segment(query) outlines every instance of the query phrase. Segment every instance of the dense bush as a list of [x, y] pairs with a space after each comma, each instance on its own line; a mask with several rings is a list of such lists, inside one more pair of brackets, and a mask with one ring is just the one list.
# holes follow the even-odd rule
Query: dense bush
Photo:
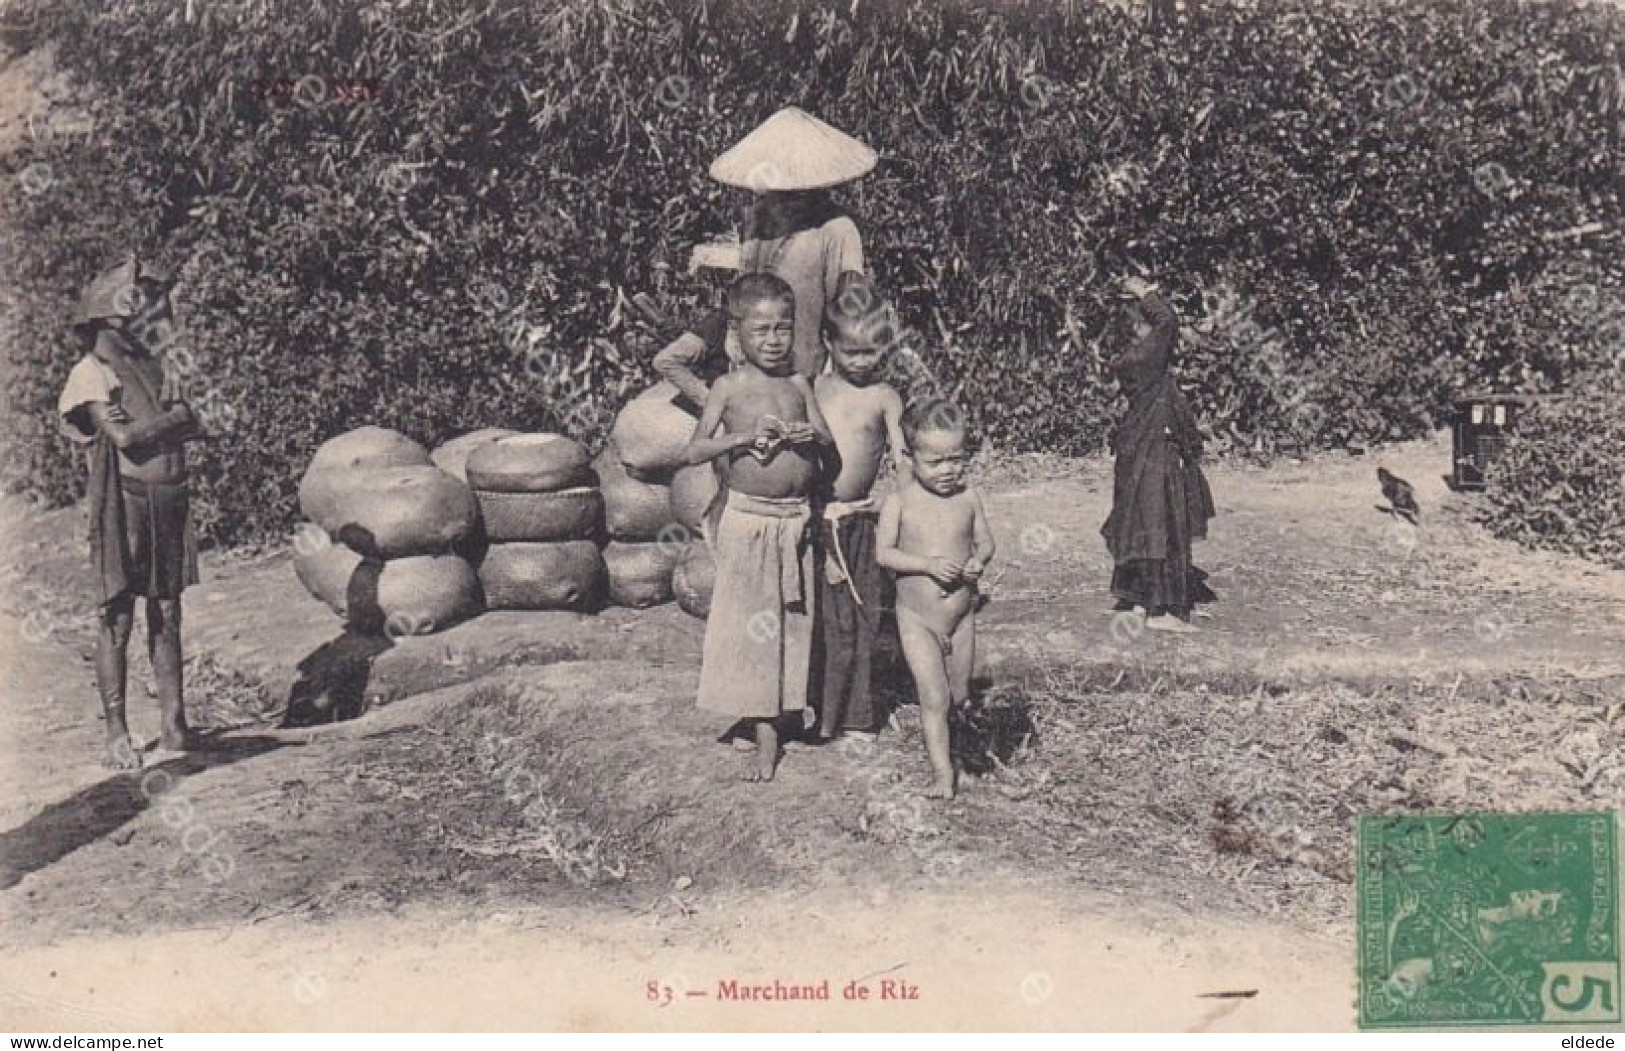
[[[287, 529], [300, 467], [321, 438], [369, 421], [427, 441], [480, 425], [603, 427], [600, 410], [647, 380], [652, 337], [634, 326], [624, 298], [646, 290], [676, 316], [710, 293], [682, 274], [689, 246], [730, 230], [742, 200], [705, 178], [707, 162], [779, 106], [794, 101], [879, 148], [883, 167], [847, 192], [880, 279], [924, 338], [928, 367], [970, 406], [993, 442], [1073, 453], [1097, 448], [1118, 406], [1094, 342], [1109, 309], [1109, 280], [1137, 263], [1165, 280], [1190, 323], [1182, 370], [1221, 441], [1252, 449], [1418, 435], [1439, 420], [1454, 388], [1559, 384], [1590, 343], [1545, 314], [1563, 266], [1589, 266], [1609, 288], [1620, 285], [1621, 18], [1611, 5], [1343, 0], [1193, 3], [1178, 22], [1155, 25], [1103, 4], [1049, 0], [758, 0], [405, 3], [23, 0], [7, 10], [11, 47], [57, 43], [59, 61], [94, 92], [94, 136], [37, 139], [2, 163], [32, 191], [4, 195], [0, 337], [21, 373], [10, 389], [11, 475], [57, 500], [72, 496], [79, 471], [49, 424], [53, 397], [72, 360], [61, 323], [75, 287], [123, 248], [139, 246], [180, 268], [179, 309], [199, 368], [237, 411], [229, 435], [202, 450], [199, 485], [209, 534], [222, 541]], [[257, 82], [308, 75], [375, 83], [376, 99], [260, 97]], [[516, 311], [534, 359], [510, 338]]]
[[1505, 455], [1491, 468], [1491, 499], [1485, 507], [1485, 522], [1492, 531], [1524, 544], [1577, 554], [1625, 569], [1625, 413], [1625, 381], [1618, 372], [1600, 372], [1577, 382], [1567, 398], [1535, 406], [1520, 422], [1520, 436], [1509, 440]]

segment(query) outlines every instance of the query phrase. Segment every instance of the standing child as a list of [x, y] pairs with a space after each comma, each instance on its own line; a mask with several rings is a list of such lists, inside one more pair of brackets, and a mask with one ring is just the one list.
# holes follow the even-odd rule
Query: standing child
[[1202, 440], [1193, 412], [1170, 372], [1179, 327], [1176, 316], [1161, 294], [1144, 281], [1130, 276], [1123, 286], [1136, 299], [1115, 323], [1119, 346], [1111, 364], [1130, 403], [1111, 440], [1115, 456], [1113, 507], [1102, 531], [1115, 564], [1110, 589], [1122, 608], [1144, 609], [1147, 629], [1183, 633], [1197, 631], [1189, 622], [1194, 604], [1214, 599], [1203, 574], [1192, 562], [1192, 541], [1203, 538], [1215, 509], [1208, 484], [1200, 468]]
[[967, 426], [962, 411], [944, 399], [928, 398], [911, 405], [902, 418], [902, 430], [913, 478], [883, 503], [878, 530], [878, 563], [897, 575], [896, 614], [901, 645], [919, 696], [926, 749], [934, 777], [924, 794], [932, 798], [951, 798], [955, 791], [948, 722], [950, 705], [967, 701], [975, 655], [975, 603], [977, 583], [996, 549], [979, 495], [965, 484]]
[[783, 280], [764, 273], [740, 277], [728, 295], [730, 317], [744, 360], [740, 367], [716, 380], [685, 456], [692, 465], [727, 456], [726, 497], [713, 539], [717, 575], [705, 635], [698, 699], [699, 708], [753, 722], [758, 752], [745, 780], [771, 781], [779, 758], [778, 721], [784, 715], [806, 709], [814, 611], [814, 566], [808, 532], [811, 516], [809, 497], [815, 485], [822, 449], [833, 442], [808, 380], [794, 372], [795, 295]]
[[873, 733], [886, 717], [876, 706], [870, 685], [873, 644], [879, 630], [883, 579], [876, 555], [878, 504], [871, 492], [888, 446], [897, 461], [899, 478], [906, 474], [901, 426], [902, 401], [895, 389], [881, 379], [888, 349], [876, 340], [879, 304], [866, 277], [853, 274], [843, 284], [843, 290], [825, 309], [822, 333], [834, 370], [817, 378], [814, 392], [834, 438], [835, 452], [821, 517], [819, 600], [813, 656], [813, 689], [820, 737], [827, 740], [841, 733]]
[[178, 751], [190, 745], [183, 700], [180, 618], [182, 590], [198, 581], [196, 545], [189, 513], [184, 442], [198, 433], [197, 421], [177, 392], [172, 379], [139, 335], [168, 323], [168, 279], [131, 259], [97, 277], [83, 292], [72, 322], [86, 352], [70, 373], [58, 405], [64, 430], [75, 441], [90, 446], [88, 487], [90, 555], [98, 586], [99, 612], [96, 675], [105, 721], [108, 765], [117, 770], [140, 767], [140, 755], [129, 735], [126, 713], [127, 647], [132, 631], [136, 596], [145, 598], [149, 651], [162, 717], [161, 746]]

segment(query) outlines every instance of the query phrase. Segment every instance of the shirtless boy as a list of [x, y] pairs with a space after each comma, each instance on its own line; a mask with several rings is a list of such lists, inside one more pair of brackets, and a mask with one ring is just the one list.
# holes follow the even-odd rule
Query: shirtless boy
[[902, 430], [913, 477], [882, 506], [877, 539], [879, 564], [897, 576], [896, 615], [902, 649], [918, 692], [927, 755], [934, 775], [924, 794], [931, 798], [952, 798], [956, 785], [951, 756], [948, 717], [951, 704], [967, 701], [975, 654], [974, 607], [977, 583], [996, 548], [979, 495], [964, 483], [967, 430], [963, 412], [946, 400], [927, 398], [910, 406], [903, 416]]
[[875, 704], [870, 685], [873, 644], [879, 629], [883, 579], [876, 557], [878, 505], [871, 493], [888, 446], [896, 459], [898, 478], [908, 475], [901, 428], [902, 400], [896, 390], [881, 379], [889, 347], [877, 338], [877, 303], [866, 278], [850, 274], [841, 294], [826, 306], [822, 335], [834, 370], [818, 377], [814, 390], [835, 442], [821, 513], [819, 600], [813, 659], [813, 692], [819, 718], [818, 735], [826, 740], [843, 733], [867, 734], [876, 731], [886, 716]]
[[717, 575], [705, 635], [698, 699], [700, 709], [750, 721], [758, 746], [745, 780], [771, 781], [779, 758], [778, 720], [788, 713], [802, 713], [806, 709], [814, 617], [814, 566], [808, 528], [811, 518], [810, 502], [823, 452], [833, 441], [807, 378], [794, 374], [794, 294], [783, 280], [764, 273], [742, 276], [729, 291], [729, 313], [744, 360], [739, 368], [716, 379], [685, 455], [690, 465], [727, 457], [726, 498], [713, 541]]
[[98, 592], [99, 619], [95, 669], [107, 736], [107, 764], [114, 769], [139, 768], [142, 755], [129, 734], [126, 712], [127, 653], [137, 596], [145, 599], [149, 650], [162, 716], [160, 744], [166, 750], [185, 750], [192, 744], [184, 709], [180, 619], [182, 590], [198, 581], [196, 543], [189, 510], [184, 443], [199, 436], [198, 420], [181, 398], [175, 378], [152, 352], [149, 336], [168, 324], [168, 278], [133, 258], [99, 275], [83, 292], [72, 322], [85, 353], [70, 373], [58, 403], [63, 429], [72, 439], [89, 447], [90, 545]]

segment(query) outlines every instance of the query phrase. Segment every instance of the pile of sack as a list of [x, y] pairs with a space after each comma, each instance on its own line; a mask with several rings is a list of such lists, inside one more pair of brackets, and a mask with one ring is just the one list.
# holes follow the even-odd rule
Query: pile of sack
[[438, 630], [485, 609], [592, 611], [607, 603], [640, 609], [675, 600], [692, 616], [707, 615], [715, 572], [709, 546], [701, 537], [703, 521], [720, 488], [713, 465], [684, 466], [682, 456], [696, 419], [675, 403], [676, 389], [663, 381], [630, 402], [617, 417], [607, 445], [596, 459], [570, 437], [488, 428], [452, 439], [430, 454], [410, 438], [382, 428], [367, 426], [330, 440], [318, 450], [299, 488], [300, 509], [310, 523], [296, 537], [295, 569], [308, 590], [343, 616], [373, 600], [393, 634], [419, 634]]
[[308, 590], [344, 618], [398, 635], [424, 634], [441, 629], [482, 611], [481, 587], [467, 554], [477, 535], [479, 512], [468, 486], [436, 466], [423, 446], [396, 432], [376, 427], [364, 427], [327, 441], [316, 453], [298, 489], [299, 506], [308, 523], [295, 534], [295, 570]]
[[473, 449], [466, 459], [465, 476], [479, 506], [488, 546], [480, 563], [479, 574], [489, 608], [516, 610], [590, 610], [603, 603], [606, 567], [598, 545], [604, 518], [604, 499], [585, 448], [565, 436], [541, 433], [499, 436]]
[[703, 572], [696, 572], [696, 564], [709, 562], [709, 548], [700, 538], [704, 514], [718, 490], [718, 481], [712, 465], [685, 466], [682, 454], [695, 429], [695, 417], [676, 404], [678, 392], [669, 382], [661, 381], [628, 403], [618, 414], [607, 443], [596, 464], [608, 492], [613, 482], [614, 500], [606, 496], [609, 509], [608, 532], [625, 559], [646, 567], [650, 586], [665, 602], [675, 597], [685, 611], [704, 617], [711, 591]]

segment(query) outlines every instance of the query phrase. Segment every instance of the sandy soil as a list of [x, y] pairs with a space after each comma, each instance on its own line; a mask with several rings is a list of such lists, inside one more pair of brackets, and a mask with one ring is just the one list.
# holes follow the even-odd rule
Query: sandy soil
[[[1226, 924], [1126, 902], [1001, 893], [890, 895], [878, 891], [865, 903], [767, 896], [717, 902], [686, 918], [572, 909], [517, 909], [471, 917], [415, 909], [389, 918], [319, 924], [276, 922], [246, 928], [67, 941], [0, 960], [0, 1002], [19, 1030], [417, 1029], [995, 1029], [1335, 1030], [1348, 1028], [1354, 983], [1344, 947], [1262, 923]], [[721, 982], [829, 984], [830, 1003], [721, 1001]], [[868, 1002], [842, 1001], [842, 990], [855, 978], [871, 990]], [[911, 989], [919, 999], [880, 999], [884, 980], [899, 997]], [[756, 918], [776, 917], [764, 932]]]

